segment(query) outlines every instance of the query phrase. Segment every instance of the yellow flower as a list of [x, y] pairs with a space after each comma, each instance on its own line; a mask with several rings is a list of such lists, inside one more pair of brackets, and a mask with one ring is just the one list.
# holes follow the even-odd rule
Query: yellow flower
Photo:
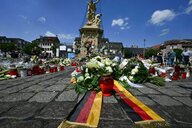
[[76, 77], [72, 77], [70, 81], [72, 84], [76, 84], [77, 82], [77, 81]]

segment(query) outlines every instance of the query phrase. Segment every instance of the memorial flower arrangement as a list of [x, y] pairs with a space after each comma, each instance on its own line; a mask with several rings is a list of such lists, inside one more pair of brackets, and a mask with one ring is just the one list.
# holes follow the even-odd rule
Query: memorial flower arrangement
[[[161, 86], [164, 84], [164, 80], [158, 77], [152, 77], [149, 72], [148, 70], [140, 60], [135, 59], [131, 59], [129, 60], [125, 59], [120, 63], [116, 62], [118, 61], [113, 61], [108, 58], [103, 57], [99, 56], [97, 56], [87, 61], [85, 65], [78, 68], [71, 74], [72, 77], [71, 82], [74, 86], [75, 90], [78, 92], [85, 92], [89, 90], [100, 90], [99, 83], [99, 79], [103, 76], [112, 76], [113, 78], [114, 79], [120, 81], [118, 82], [122, 82], [125, 88], [129, 88], [129, 87], [128, 83], [134, 83], [141, 84], [147, 82], [151, 82]], [[130, 81], [130, 82], [127, 82], [127, 80]]]
[[9, 72], [9, 71], [6, 67], [2, 66], [0, 66], [0, 80], [3, 80], [13, 78], [8, 74]]
[[150, 82], [158, 86], [164, 86], [165, 84], [165, 80], [163, 78], [156, 76], [150, 75], [150, 71], [146, 68], [142, 61], [141, 61], [137, 59], [133, 59], [129, 60], [129, 61], [125, 67], [123, 71], [130, 81], [134, 83], [139, 83], [141, 84], [146, 82]]
[[65, 59], [60, 59], [60, 65], [65, 66], [70, 66], [71, 64], [71, 59], [67, 58]]
[[73, 83], [76, 91], [79, 92], [86, 92], [88, 90], [96, 90], [96, 91], [100, 90], [99, 84], [99, 80], [101, 76], [107, 76], [112, 75], [114, 71], [114, 67], [117, 66], [116, 62], [112, 62], [109, 58], [101, 57], [102, 56], [97, 56], [91, 59], [83, 66], [79, 69], [78, 68], [71, 74], [72, 76], [71, 83]]

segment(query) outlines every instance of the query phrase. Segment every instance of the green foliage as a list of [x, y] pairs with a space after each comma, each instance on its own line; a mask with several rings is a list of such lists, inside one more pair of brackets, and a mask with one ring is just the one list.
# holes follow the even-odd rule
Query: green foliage
[[80, 82], [77, 83], [73, 85], [75, 87], [75, 91], [79, 93], [85, 93], [87, 91], [92, 90], [99, 91], [100, 89], [99, 85], [98, 87], [99, 83], [99, 79], [100, 77], [96, 75], [92, 78], [89, 78]]
[[[144, 83], [150, 80], [150, 76], [149, 72], [146, 68], [141, 61], [135, 59], [131, 59], [133, 60], [130, 60], [126, 66], [123, 71], [123, 75], [126, 75], [129, 79], [129, 76], [133, 76], [134, 78], [132, 81], [132, 82], [137, 83]], [[135, 66], [139, 66], [138, 71], [139, 72], [134, 75], [131, 74], [132, 69], [136, 68], [135, 67]]]
[[156, 56], [159, 51], [151, 48], [151, 49], [146, 50], [145, 55], [145, 57], [149, 57]]
[[154, 77], [152, 77], [150, 82], [158, 86], [164, 86], [165, 85], [165, 81], [164, 78], [156, 76]]
[[123, 70], [122, 70], [117, 66], [119, 65], [113, 67], [113, 73], [112, 74], [113, 78], [117, 80], [122, 76]]
[[29, 43], [23, 48], [23, 52], [28, 54], [31, 55], [39, 55], [41, 53], [42, 49], [38, 46], [39, 44], [39, 42], [31, 42], [33, 43]]
[[52, 47], [51, 45], [51, 50], [53, 51], [54, 55], [56, 54], [56, 50], [58, 47], [54, 42]]
[[4, 52], [10, 52], [16, 50], [17, 48], [15, 44], [16, 43], [0, 43], [0, 49]]
[[125, 49], [124, 53], [124, 57], [127, 58], [131, 58], [133, 53], [129, 50], [127, 50]]

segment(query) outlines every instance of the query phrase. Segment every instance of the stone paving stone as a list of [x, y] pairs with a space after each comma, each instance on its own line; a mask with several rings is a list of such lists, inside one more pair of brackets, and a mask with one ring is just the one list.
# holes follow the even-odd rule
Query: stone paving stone
[[81, 93], [83, 94], [79, 94], [77, 102], [78, 102], [82, 99], [85, 94], [86, 93]]
[[6, 90], [1, 90], [0, 93], [12, 93], [17, 92], [31, 85], [26, 84], [22, 84], [20, 85], [15, 86], [5, 89]]
[[157, 90], [159, 91], [166, 95], [173, 96], [183, 96], [183, 95], [170, 89], [164, 88], [159, 89]]
[[6, 84], [4, 85], [0, 84], [0, 90], [5, 89], [9, 87], [13, 86], [15, 85], [10, 84]]
[[18, 103], [18, 104], [13, 107], [7, 112], [3, 114], [2, 113], [0, 119], [5, 119], [9, 118], [14, 119], [18, 119], [22, 120], [30, 118], [34, 116], [35, 116], [35, 115], [43, 106], [43, 104], [37, 103], [21, 102]]
[[71, 111], [74, 107], [75, 106], [75, 102], [52, 102], [50, 103], [41, 110], [40, 113], [34, 118], [41, 119], [61, 119], [61, 120], [65, 118]]
[[57, 82], [57, 83], [61, 83], [70, 82], [71, 78], [62, 78], [62, 79]]
[[44, 85], [53, 85], [57, 82], [56, 81], [50, 80], [46, 81], [43, 81], [37, 84]]
[[115, 98], [114, 96], [107, 97], [103, 96], [103, 103], [118, 103], [118, 102]]
[[64, 92], [60, 94], [56, 100], [57, 101], [75, 101], [78, 95], [77, 94], [75, 91], [76, 90], [67, 90], [69, 91], [64, 91]]
[[6, 96], [4, 95], [8, 95], [4, 93], [0, 93], [0, 98]]
[[191, 110], [183, 106], [164, 106], [163, 108], [169, 115], [171, 117], [177, 122], [182, 124], [183, 123], [187, 124], [191, 126], [192, 126], [192, 117], [191, 119], [192, 112]]
[[183, 88], [187, 88], [191, 89], [192, 87], [192, 83], [188, 83], [185, 82], [185, 84], [178, 85]]
[[163, 106], [180, 106], [183, 104], [173, 99], [168, 96], [162, 95], [147, 95], [150, 97], [159, 104]]
[[120, 105], [116, 103], [111, 103], [113, 104], [109, 103], [103, 103], [102, 106], [101, 114], [100, 119], [113, 120], [123, 120], [128, 119], [126, 114], [125, 113], [122, 109]]
[[159, 94], [161, 93], [155, 90], [150, 88], [145, 87], [143, 88], [138, 88], [139, 91], [145, 94]]
[[133, 123], [129, 120], [106, 120], [100, 119], [99, 123], [98, 128], [134, 128]]
[[18, 120], [6, 119], [4, 120], [0, 120], [0, 127], [3, 128], [43, 128], [43, 123], [42, 121], [34, 120]]
[[185, 89], [180, 87], [181, 88], [173, 88], [172, 90], [182, 94], [190, 94], [192, 91], [192, 90]]
[[0, 99], [0, 102], [11, 102], [20, 101], [24, 101], [25, 100], [26, 101], [27, 100], [35, 94], [33, 93], [12, 93], [14, 94], [7, 95], [7, 96]]
[[9, 110], [10, 108], [14, 106], [14, 104], [13, 103], [5, 102], [0, 102], [0, 114]]
[[32, 101], [41, 102], [49, 102], [53, 100], [54, 98], [58, 93], [56, 92], [40, 92], [38, 93], [29, 100], [29, 102], [34, 102]]
[[36, 85], [34, 85], [24, 89], [25, 90], [21, 90], [21, 92], [38, 92], [44, 90], [44, 88], [45, 88], [50, 85], [43, 86], [38, 84]]
[[156, 103], [152, 100], [147, 97], [141, 96], [136, 96], [136, 98], [146, 105], [156, 105]]
[[129, 91], [134, 95], [145, 95], [139, 91], [135, 89], [132, 88], [127, 91]]
[[192, 107], [192, 99], [189, 97], [174, 97], [174, 99], [178, 100], [184, 104], [190, 107]]
[[[177, 122], [173, 120], [173, 118], [168, 115], [170, 114], [167, 114], [167, 113], [162, 106], [158, 105], [151, 105], [153, 106], [149, 105], [147, 106], [162, 118], [165, 120], [165, 126], [168, 126], [165, 128], [170, 128], [170, 126], [175, 125], [177, 126]], [[175, 128], [174, 126], [173, 128]]]
[[57, 128], [63, 120], [45, 120], [44, 125], [44, 127], [42, 128]]
[[48, 87], [43, 90], [47, 91], [62, 91], [69, 85], [65, 85], [64, 84], [60, 85], [53, 85]]

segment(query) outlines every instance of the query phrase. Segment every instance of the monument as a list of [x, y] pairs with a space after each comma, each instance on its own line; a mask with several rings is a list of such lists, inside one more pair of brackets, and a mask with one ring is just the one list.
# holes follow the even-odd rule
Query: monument
[[97, 9], [97, 4], [98, 4], [100, 0], [95, 0], [97, 1], [90, 0], [87, 7], [87, 12], [86, 17], [87, 21], [83, 27], [79, 30], [80, 32], [80, 39], [78, 43], [76, 42], [75, 46], [75, 50], [80, 52], [77, 53], [77, 57], [82, 58], [83, 58], [99, 51], [98, 50], [103, 34], [103, 31], [100, 26], [102, 21], [101, 22], [101, 18], [102, 14], [98, 14], [96, 13]]

